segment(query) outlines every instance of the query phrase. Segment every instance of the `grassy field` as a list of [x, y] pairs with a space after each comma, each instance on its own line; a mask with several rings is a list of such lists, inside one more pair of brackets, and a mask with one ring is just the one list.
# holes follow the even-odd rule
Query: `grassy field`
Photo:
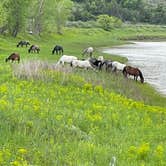
[[[120, 166], [162, 166], [166, 165], [166, 103], [165, 105], [166, 98], [157, 93], [154, 89], [147, 84], [124, 79], [121, 73], [115, 75], [110, 73], [89, 71], [78, 69], [71, 69], [68, 65], [64, 68], [52, 68], [60, 56], [58, 55], [51, 55], [52, 48], [57, 44], [62, 45], [67, 55], [74, 55], [82, 58], [81, 52], [85, 48], [90, 45], [95, 48], [95, 56], [103, 55], [106, 58], [126, 62], [126, 59], [113, 55], [102, 54], [100, 51], [102, 47], [110, 47], [114, 45], [122, 44], [128, 39], [162, 39], [166, 38], [165, 27], [146, 27], [138, 26], [136, 27], [125, 27], [110, 32], [106, 32], [100, 29], [65, 29], [64, 35], [48, 34], [44, 34], [40, 37], [29, 35], [21, 35], [14, 39], [7, 36], [0, 36], [0, 70], [1, 74], [0, 81], [0, 129], [1, 133], [0, 142], [0, 165], [5, 166], [89, 166], [109, 166], [115, 156], [116, 164]], [[16, 45], [18, 41], [23, 39], [29, 40], [31, 44], [38, 44], [41, 48], [41, 54], [28, 54], [27, 48], [17, 48]], [[21, 56], [21, 63], [17, 64], [5, 63], [4, 60], [11, 52], [19, 52]]]

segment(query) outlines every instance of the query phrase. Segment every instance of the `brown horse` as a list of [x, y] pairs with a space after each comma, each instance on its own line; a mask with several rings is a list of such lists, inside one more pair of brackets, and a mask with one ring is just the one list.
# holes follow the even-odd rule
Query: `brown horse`
[[4, 60], [7, 62], [11, 60], [13, 62], [14, 61], [18, 61], [19, 64], [20, 60], [20, 55], [17, 53], [12, 53], [9, 57]]
[[137, 68], [136, 68], [129, 66], [125, 66], [123, 70], [123, 74], [126, 78], [128, 74], [129, 75], [133, 75], [134, 76], [134, 80], [138, 81], [137, 80], [138, 76], [140, 77], [140, 80], [142, 84], [144, 82], [144, 78], [142, 72]]

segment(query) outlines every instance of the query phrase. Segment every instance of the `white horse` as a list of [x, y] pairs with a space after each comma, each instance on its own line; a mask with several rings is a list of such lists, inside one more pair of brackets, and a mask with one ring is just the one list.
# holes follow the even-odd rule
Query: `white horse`
[[94, 69], [91, 65], [89, 61], [90, 60], [73, 60], [71, 63], [72, 68], [73, 67], [77, 67], [89, 69]]
[[104, 57], [102, 56], [100, 56], [96, 59], [99, 60], [103, 62], [104, 61]]
[[126, 65], [127, 64], [123, 64], [117, 61], [113, 61], [111, 65], [112, 65], [112, 71], [114, 71], [118, 70], [123, 71], [123, 70]]
[[74, 60], [77, 60], [78, 58], [74, 56], [64, 55], [62, 56], [61, 56], [57, 63], [57, 65], [61, 64], [64, 65], [66, 63], [70, 63]]
[[84, 56], [86, 53], [88, 55], [89, 54], [91, 58], [92, 56], [92, 54], [94, 50], [93, 47], [89, 47], [85, 49], [84, 50], [82, 54]]

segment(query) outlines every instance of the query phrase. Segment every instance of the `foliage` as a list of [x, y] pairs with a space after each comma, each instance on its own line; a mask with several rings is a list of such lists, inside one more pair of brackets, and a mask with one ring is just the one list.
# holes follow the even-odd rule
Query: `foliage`
[[1, 27], [7, 23], [6, 18], [7, 20], [7, 11], [6, 11], [4, 6], [5, 2], [6, 1], [1, 1], [0, 4], [0, 27]]
[[55, 22], [57, 30], [57, 33], [62, 34], [62, 28], [65, 24], [68, 19], [69, 15], [70, 17], [72, 7], [73, 5], [72, 1], [68, 0], [54, 0], [54, 1], [50, 3], [53, 3], [49, 5], [49, 2], [48, 4], [49, 8], [52, 4], [52, 8], [48, 9], [50, 10], [51, 9], [50, 13], [52, 13], [52, 15], [53, 19], [51, 19]]
[[20, 32], [23, 28], [24, 26], [25, 28], [25, 22], [27, 11], [27, 6], [30, 0], [24, 0], [23, 2], [19, 0], [8, 0], [6, 6], [6, 10], [8, 10], [8, 15], [7, 22], [9, 23], [7, 23], [9, 31], [13, 37], [16, 37], [19, 31]]
[[97, 22], [98, 20], [98, 22], [104, 30], [108, 31], [115, 27], [120, 27], [122, 25], [122, 21], [119, 19], [115, 17], [106, 15], [99, 15], [98, 18]]

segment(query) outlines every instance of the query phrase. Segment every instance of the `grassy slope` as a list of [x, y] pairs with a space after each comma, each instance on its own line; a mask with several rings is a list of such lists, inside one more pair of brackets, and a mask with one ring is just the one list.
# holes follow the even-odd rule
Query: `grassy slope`
[[[27, 59], [43, 59], [53, 63], [60, 57], [55, 55], [51, 55], [51, 49], [56, 44], [60, 44], [64, 46], [66, 54], [76, 55], [81, 57], [81, 50], [87, 46], [92, 45], [97, 49], [98, 47], [115, 45], [124, 43], [118, 39], [133, 37], [137, 32], [139, 37], [144, 38], [151, 35], [165, 37], [164, 28], [153, 28], [149, 29], [145, 27], [136, 29], [126, 28], [122, 30], [117, 30], [110, 33], [95, 29], [68, 29], [63, 36], [53, 35], [48, 36], [44, 35], [40, 38], [32, 36], [26, 36], [31, 42], [41, 46], [41, 52], [39, 55], [33, 54], [28, 54], [26, 48], [16, 48], [16, 42], [24, 38], [20, 36], [16, 39], [5, 37], [0, 37], [0, 57], [1, 65], [0, 70], [1, 74], [0, 83], [0, 119], [1, 133], [3, 133], [0, 139], [0, 165], [25, 165], [27, 164], [48, 166], [53, 165], [82, 165], [86, 166], [93, 165], [108, 165], [114, 155], [117, 159], [118, 165], [130, 166], [145, 165], [166, 165], [166, 160], [163, 155], [166, 155], [166, 137], [165, 98], [159, 95], [147, 85], [143, 85], [130, 80], [126, 81], [120, 74], [117, 76], [101, 72], [95, 73], [91, 71], [73, 70], [74, 74], [70, 74], [48, 71], [41, 79], [35, 80], [21, 80], [12, 76], [11, 64], [4, 64], [5, 57], [14, 51], [20, 52], [23, 63]], [[164, 107], [148, 106], [143, 104], [143, 102], [136, 102], [116, 94], [119, 93], [152, 105], [160, 105]], [[96, 51], [95, 56], [101, 55], [100, 51]], [[120, 60], [118, 56], [113, 58]], [[122, 57], [121, 61], [126, 61]], [[106, 54], [105, 57], [110, 58]]]

